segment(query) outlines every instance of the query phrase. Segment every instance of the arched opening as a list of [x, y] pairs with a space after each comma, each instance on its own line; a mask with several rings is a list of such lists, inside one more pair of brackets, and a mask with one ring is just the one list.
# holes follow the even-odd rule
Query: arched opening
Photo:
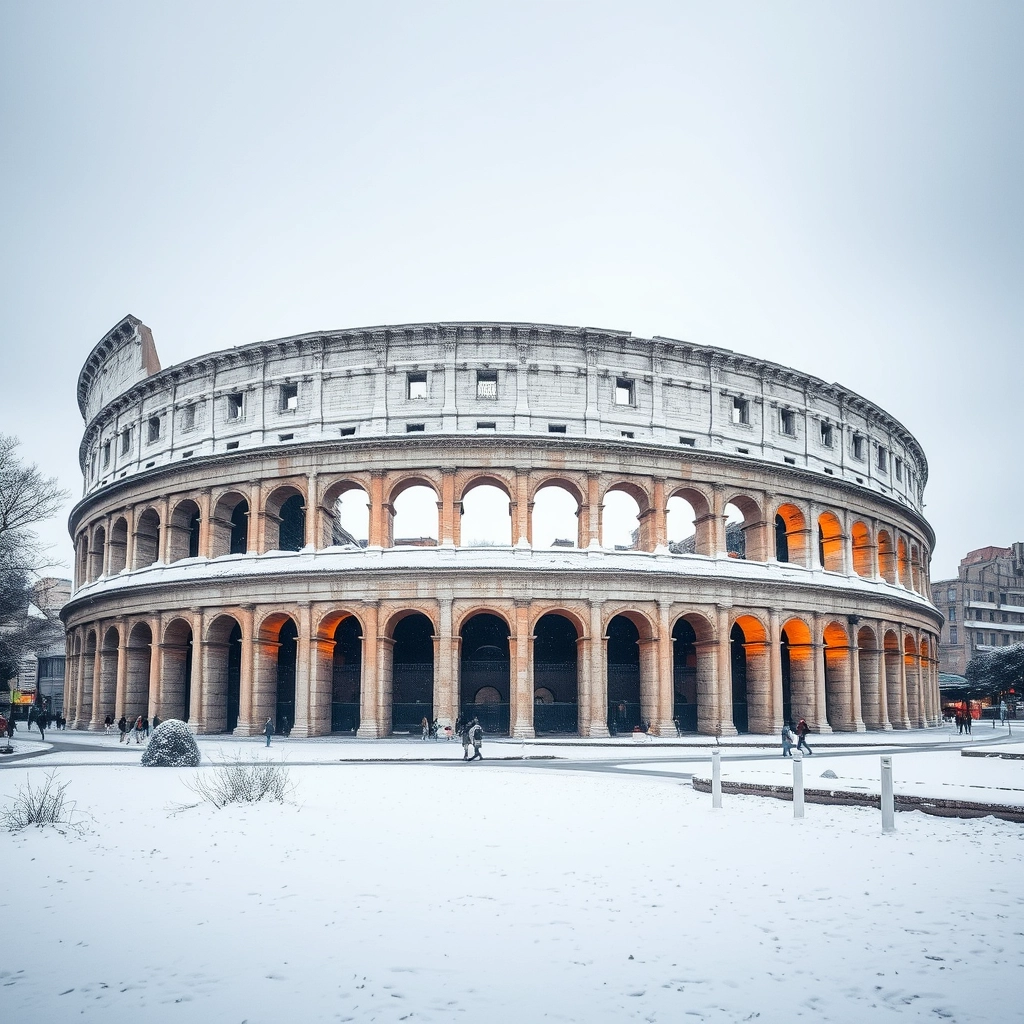
[[148, 717], [150, 689], [150, 677], [152, 634], [150, 627], [145, 623], [139, 622], [129, 632], [127, 651], [127, 666], [124, 706], [124, 713], [129, 722], [134, 722], [138, 716]]
[[888, 531], [882, 530], [878, 534], [879, 573], [889, 584], [896, 584], [896, 562], [895, 553], [891, 536]]
[[860, 688], [861, 716], [866, 728], [879, 729], [883, 727], [884, 721], [880, 700], [880, 683], [879, 662], [880, 654], [874, 630], [867, 626], [862, 626], [857, 632], [858, 654], [858, 669]]
[[808, 532], [804, 515], [799, 507], [791, 503], [787, 503], [780, 506], [775, 517], [775, 547], [776, 559], [780, 562], [790, 562], [800, 565], [807, 565], [807, 548]]
[[333, 518], [331, 522], [331, 530], [330, 545], [335, 546], [365, 548], [368, 544], [369, 535], [370, 505], [369, 496], [362, 487], [352, 486], [342, 492], [333, 502]]
[[510, 546], [512, 542], [511, 502], [508, 494], [500, 487], [494, 484], [483, 482], [474, 484], [464, 493], [461, 503], [460, 544], [464, 546], [486, 547], [493, 546]]
[[733, 497], [724, 507], [724, 523], [726, 552], [729, 557], [763, 562], [766, 558], [766, 552], [763, 548], [763, 526], [760, 508], [752, 498], [743, 495]]
[[692, 503], [679, 493], [669, 498], [667, 505], [666, 526], [669, 551], [674, 554], [697, 554], [697, 513]]
[[299, 494], [293, 494], [283, 502], [280, 509], [279, 540], [277, 547], [279, 550], [296, 552], [301, 550], [305, 545], [306, 516], [304, 498]]
[[930, 643], [927, 637], [922, 637], [919, 647], [920, 655], [918, 677], [919, 703], [919, 715], [918, 724], [923, 728], [929, 726], [929, 720], [932, 716], [929, 684], [931, 668]]
[[76, 547], [76, 589], [79, 588], [89, 581], [89, 556], [88, 537], [83, 533], [79, 535]]
[[833, 730], [848, 731], [852, 726], [852, 688], [851, 683], [849, 638], [843, 626], [833, 621], [825, 626], [823, 633], [823, 648], [826, 707], [826, 720]]
[[640, 653], [640, 634], [637, 625], [625, 615], [616, 615], [609, 623], [607, 631], [607, 664], [608, 728], [612, 735], [629, 733], [642, 725], [642, 712]]
[[103, 718], [108, 715], [115, 717], [117, 675], [118, 671], [120, 637], [116, 628], [111, 627], [104, 635], [100, 655], [100, 669], [98, 710], [93, 720], [94, 727], [102, 727]]
[[189, 498], [178, 503], [171, 516], [168, 541], [169, 548], [168, 559], [173, 562], [188, 558], [196, 558], [199, 554], [200, 526], [200, 510], [198, 504]]
[[826, 511], [819, 516], [818, 523], [818, 549], [819, 563], [825, 571], [843, 572], [843, 543], [842, 528], [838, 519], [833, 513]]
[[436, 546], [438, 541], [438, 495], [432, 487], [417, 483], [403, 489], [392, 501], [393, 516], [391, 536], [393, 546]]
[[621, 485], [613, 485], [604, 495], [601, 520], [602, 524], [601, 545], [608, 550], [647, 550], [652, 547], [642, 535], [641, 517], [643, 512], [638, 496], [638, 492], [634, 492]]
[[127, 566], [128, 530], [127, 520], [123, 517], [119, 517], [111, 524], [110, 541], [110, 574], [116, 574], [122, 572]]
[[807, 623], [799, 619], [789, 619], [781, 630], [781, 652], [783, 695], [783, 720], [794, 727], [801, 718], [813, 724], [817, 721], [815, 710], [814, 649], [811, 631]]
[[81, 702], [77, 714], [77, 723], [79, 727], [87, 727], [93, 718], [92, 710], [94, 697], [94, 677], [97, 642], [97, 636], [94, 631], [90, 631], [86, 638], [84, 649], [84, 660], [82, 664], [82, 693]]
[[424, 614], [416, 612], [401, 618], [394, 627], [392, 654], [392, 732], [419, 732], [422, 717], [433, 722], [434, 630], [431, 622]]
[[510, 674], [509, 627], [503, 619], [491, 613], [478, 613], [465, 621], [460, 630], [461, 643], [460, 664], [460, 710], [463, 718], [478, 717], [485, 732], [508, 735], [510, 726]]
[[907, 589], [911, 589], [910, 565], [907, 545], [904, 539], [900, 537], [897, 543], [897, 555], [898, 575], [899, 583]]
[[534, 497], [531, 525], [532, 547], [537, 548], [577, 548], [579, 541], [579, 524], [578, 520], [580, 504], [575, 495], [566, 488], [557, 484], [549, 484], [539, 488]]
[[133, 568], [137, 569], [145, 567], [155, 563], [159, 556], [160, 530], [160, 518], [156, 510], [148, 507], [137, 520], [135, 533], [134, 563]]
[[730, 633], [730, 658], [732, 673], [733, 724], [738, 733], [766, 733], [774, 731], [774, 717], [772, 713], [767, 634], [759, 620], [749, 614], [738, 617]]
[[97, 526], [93, 534], [93, 544], [90, 553], [90, 563], [89, 580], [93, 581], [100, 578], [103, 574], [105, 551], [105, 530], [103, 526]]
[[295, 720], [295, 704], [297, 641], [298, 630], [295, 622], [289, 618], [281, 627], [278, 636], [277, 668], [276, 677], [277, 686], [276, 703], [276, 729], [285, 736], [289, 735]]
[[900, 649], [899, 640], [895, 631], [889, 629], [884, 636], [884, 656], [888, 713], [889, 721], [895, 729], [907, 728], [906, 716], [902, 693], [902, 667], [903, 655]]
[[182, 619], [175, 619], [165, 627], [162, 645], [162, 669], [160, 689], [159, 713], [161, 718], [171, 718], [190, 721], [193, 660], [194, 656], [193, 633], [189, 623]]
[[331, 721], [331, 733], [343, 732], [355, 734], [360, 724], [360, 704], [362, 661], [362, 632], [358, 620], [350, 614], [339, 622], [333, 634], [334, 643], [332, 668]]
[[862, 521], [858, 521], [853, 524], [851, 531], [853, 567], [856, 574], [862, 577], [873, 578], [875, 574], [874, 555], [870, 532], [867, 526]]
[[556, 613], [550, 613], [541, 617], [535, 626], [533, 651], [534, 669], [534, 728], [537, 735], [563, 734], [572, 735], [578, 733], [578, 658], [577, 654], [579, 637], [576, 627], [567, 617]]
[[236, 492], [231, 492], [220, 497], [215, 505], [211, 519], [211, 549], [212, 557], [220, 557], [230, 554], [246, 554], [248, 546], [249, 504], [245, 497]]
[[[242, 636], [240, 625], [231, 615], [220, 615], [210, 624], [204, 649], [203, 677], [204, 681], [204, 730], [211, 733], [232, 732], [238, 725], [240, 707]], [[268, 711], [263, 718], [256, 721], [257, 728], [262, 726]]]
[[922, 593], [921, 574], [921, 561], [919, 548], [912, 544], [910, 556], [910, 574], [911, 586], [914, 591], [918, 593]]
[[684, 618], [680, 618], [672, 631], [673, 651], [674, 704], [673, 717], [679, 732], [696, 732], [698, 727], [698, 666], [697, 635], [692, 625]]
[[910, 727], [914, 727], [920, 724], [922, 715], [921, 710], [920, 690], [919, 657], [917, 647], [913, 637], [909, 634], [904, 637], [904, 661], [906, 677], [907, 715]]

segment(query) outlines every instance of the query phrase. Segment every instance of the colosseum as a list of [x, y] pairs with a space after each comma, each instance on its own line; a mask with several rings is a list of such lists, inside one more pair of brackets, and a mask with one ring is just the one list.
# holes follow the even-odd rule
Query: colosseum
[[818, 732], [922, 728], [940, 722], [935, 650], [941, 619], [930, 598], [928, 569], [935, 536], [921, 512], [928, 465], [919, 443], [895, 418], [857, 394], [790, 368], [721, 349], [609, 330], [517, 323], [435, 323], [314, 333], [231, 348], [161, 370], [151, 330], [129, 315], [96, 344], [78, 378], [84, 494], [69, 517], [75, 555], [75, 593], [64, 611], [68, 648], [65, 706], [75, 728], [100, 730], [107, 715], [181, 717], [198, 733], [258, 734], [268, 717], [291, 736], [417, 734], [424, 718], [446, 724], [471, 711], [491, 734], [605, 736], [644, 728], [660, 735], [771, 733], [802, 717]]

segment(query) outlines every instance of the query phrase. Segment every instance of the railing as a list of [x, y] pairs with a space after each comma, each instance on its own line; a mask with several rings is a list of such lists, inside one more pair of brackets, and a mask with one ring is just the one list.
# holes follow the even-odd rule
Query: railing
[[412, 703], [397, 703], [392, 705], [392, 732], [408, 732], [416, 734], [420, 733], [422, 720], [425, 716], [429, 722], [433, 722], [433, 702], [414, 702]]
[[536, 735], [548, 735], [553, 734], [576, 735], [578, 731], [578, 704], [574, 702], [555, 702], [551, 703], [535, 703], [533, 708], [534, 716], [534, 727]]
[[472, 703], [462, 705], [461, 713], [464, 720], [478, 719], [485, 734], [508, 736], [510, 723], [510, 705], [506, 703], [494, 703], [480, 704]]

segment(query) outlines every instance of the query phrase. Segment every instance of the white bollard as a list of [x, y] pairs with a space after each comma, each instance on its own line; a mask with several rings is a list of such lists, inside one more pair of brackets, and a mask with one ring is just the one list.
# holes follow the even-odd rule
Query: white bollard
[[883, 832], [895, 832], [894, 817], [894, 798], [892, 768], [892, 756], [881, 756], [881, 802], [882, 828]]
[[720, 750], [716, 748], [712, 750], [712, 804], [713, 808], [722, 808], [721, 774]]
[[804, 817], [804, 801], [803, 758], [802, 750], [795, 750], [793, 757], [793, 813], [796, 820]]

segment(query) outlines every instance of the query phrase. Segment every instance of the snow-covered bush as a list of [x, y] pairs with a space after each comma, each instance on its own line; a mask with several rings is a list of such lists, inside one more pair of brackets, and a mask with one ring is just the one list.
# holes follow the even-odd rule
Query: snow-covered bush
[[58, 782], [56, 774], [52, 771], [45, 776], [41, 785], [34, 789], [30, 780], [18, 790], [13, 803], [0, 810], [0, 820], [8, 831], [17, 831], [32, 825], [71, 825], [75, 809], [74, 802], [67, 801], [65, 795], [69, 782]]
[[186, 724], [180, 720], [170, 719], [161, 723], [154, 731], [143, 753], [141, 762], [143, 766], [172, 767], [196, 767], [200, 762], [200, 753], [194, 737]]
[[254, 803], [264, 800], [282, 802], [290, 796], [292, 789], [288, 770], [276, 762], [244, 763], [236, 759], [235, 761], [217, 765], [213, 770], [186, 783], [190, 789], [203, 799], [212, 803], [219, 809], [230, 803]]

